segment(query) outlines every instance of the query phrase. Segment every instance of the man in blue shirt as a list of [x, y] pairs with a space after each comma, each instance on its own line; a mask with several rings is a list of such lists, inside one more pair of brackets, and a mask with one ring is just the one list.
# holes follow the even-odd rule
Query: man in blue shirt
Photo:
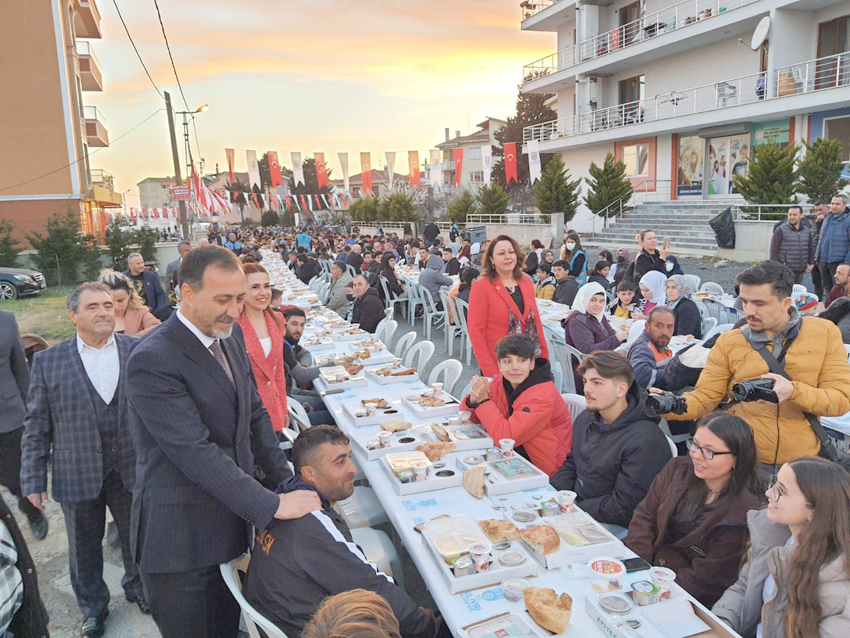
[[846, 195], [838, 194], [833, 197], [830, 203], [830, 209], [831, 215], [826, 215], [823, 224], [817, 249], [816, 256], [821, 275], [821, 282], [826, 283], [834, 281], [835, 272], [838, 266], [842, 263], [850, 262], [850, 210], [847, 206]]
[[312, 247], [312, 237], [303, 230], [296, 236], [297, 246], [300, 247], [306, 247], [309, 251]]

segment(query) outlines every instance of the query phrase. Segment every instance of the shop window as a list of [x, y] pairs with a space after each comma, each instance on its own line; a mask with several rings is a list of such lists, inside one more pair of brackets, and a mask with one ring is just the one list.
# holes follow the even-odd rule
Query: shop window
[[629, 178], [636, 177], [646, 177], [649, 173], [648, 169], [649, 161], [649, 144], [636, 144], [623, 147], [623, 155], [622, 160], [626, 167], [625, 176]]
[[470, 184], [480, 184], [484, 183], [484, 175], [483, 171], [473, 171], [469, 173], [470, 177]]

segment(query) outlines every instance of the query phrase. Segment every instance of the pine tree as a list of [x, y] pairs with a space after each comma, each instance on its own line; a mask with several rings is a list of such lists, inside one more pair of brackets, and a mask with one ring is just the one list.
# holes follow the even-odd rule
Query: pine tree
[[780, 204], [785, 205], [797, 202], [796, 191], [796, 183], [798, 172], [795, 166], [795, 159], [798, 149], [796, 144], [781, 149], [774, 141], [767, 144], [755, 146], [747, 175], [736, 173], [732, 179], [734, 188], [749, 202], [755, 204]]
[[841, 140], [818, 138], [811, 145], [804, 142], [806, 149], [805, 157], [799, 164], [799, 173], [798, 192], [806, 195], [810, 203], [815, 203], [819, 201], [828, 201], [847, 184], [847, 180], [841, 178], [843, 167], [843, 150]]
[[79, 213], [69, 208], [63, 214], [55, 213], [46, 223], [46, 235], [39, 232], [27, 234], [26, 238], [36, 251], [32, 258], [36, 268], [44, 274], [49, 285], [67, 285], [79, 282], [78, 268], [84, 252], [84, 248], [80, 241], [80, 226]]
[[463, 223], [467, 221], [467, 216], [476, 212], [476, 202], [475, 198], [470, 191], [464, 190], [452, 200], [448, 208], [448, 218], [454, 220], [459, 223]]
[[15, 267], [18, 255], [22, 250], [18, 247], [20, 242], [13, 235], [16, 226], [10, 221], [4, 219], [0, 219], [0, 267]]
[[406, 222], [411, 221], [415, 221], [420, 217], [417, 213], [417, 207], [414, 196], [410, 193], [396, 192], [380, 199], [378, 206], [378, 216], [381, 221]]
[[364, 222], [373, 221], [378, 221], [380, 198], [372, 197], [367, 197], [358, 199], [352, 201], [349, 208], [349, 215], [352, 221]]
[[[588, 190], [584, 198], [584, 202], [593, 214], [598, 214], [612, 204], [628, 195], [632, 188], [630, 183], [625, 177], [625, 164], [621, 161], [616, 163], [612, 154], [608, 153], [601, 168], [594, 163], [590, 165], [589, 170], [590, 178], [586, 180], [588, 185]], [[611, 216], [615, 212], [611, 209], [607, 209], [605, 217]]]
[[109, 229], [109, 235], [107, 241], [108, 250], [113, 266], [121, 270], [125, 269], [127, 257], [130, 251], [130, 246], [133, 240], [133, 233], [129, 232], [124, 232], [121, 228], [121, 222], [117, 217], [111, 221]]
[[484, 215], [500, 215], [506, 212], [511, 197], [500, 185], [496, 183], [482, 186], [477, 193], [476, 199], [480, 207], [480, 213]]
[[565, 223], [571, 221], [576, 214], [579, 203], [579, 195], [582, 178], [570, 182], [569, 175], [560, 155], [556, 154], [549, 162], [543, 172], [541, 178], [535, 186], [535, 203], [541, 214], [551, 217], [552, 215], [563, 214]]

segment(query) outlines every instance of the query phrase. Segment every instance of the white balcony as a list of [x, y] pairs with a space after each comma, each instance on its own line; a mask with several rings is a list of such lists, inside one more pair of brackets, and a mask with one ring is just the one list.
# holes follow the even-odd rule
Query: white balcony
[[[520, 2], [521, 16], [521, 30], [538, 31], [557, 31], [558, 27], [574, 20], [576, 0], [525, 0]], [[614, 0], [607, 0], [603, 2], [586, 2], [586, 4], [610, 4]]]
[[84, 91], [103, 91], [103, 78], [100, 63], [91, 46], [87, 41], [80, 41], [76, 43], [79, 60], [81, 86]]
[[[606, 67], [625, 61], [633, 65], [639, 52], [630, 49], [645, 43], [640, 53], [646, 54], [652, 51], [656, 53], [655, 57], [675, 54], [682, 46], [659, 53], [662, 47], [669, 46], [674, 39], [683, 42], [685, 48], [693, 48], [749, 30], [754, 26], [746, 22], [739, 23], [735, 16], [727, 15], [738, 9], [755, 3], [759, 0], [687, 0], [642, 17], [634, 21], [568, 47], [525, 66], [523, 70], [524, 85], [523, 90], [527, 92], [548, 92], [574, 77], [578, 72], [585, 73], [603, 68], [609, 74], [613, 69]], [[575, 68], [575, 72], [561, 73]], [[620, 55], [612, 55], [622, 51], [626, 51]]]
[[776, 70], [774, 93], [776, 97], [783, 97], [842, 87], [850, 86], [850, 53], [843, 53], [781, 68]]
[[109, 147], [109, 141], [108, 132], [105, 125], [105, 121], [101, 114], [96, 107], [88, 106], [84, 106], [83, 112], [87, 142], [89, 147]]
[[101, 17], [95, 0], [74, 0], [74, 11], [75, 32], [77, 37], [98, 39], [102, 38], [101, 25]]

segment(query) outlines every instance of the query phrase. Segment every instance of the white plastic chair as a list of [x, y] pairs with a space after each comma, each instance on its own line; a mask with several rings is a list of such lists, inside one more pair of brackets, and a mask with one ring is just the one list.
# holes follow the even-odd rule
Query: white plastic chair
[[455, 306], [458, 311], [458, 317], [461, 323], [462, 331], [462, 337], [461, 352], [463, 353], [465, 347], [465, 360], [467, 366], [471, 365], [472, 349], [471, 339], [469, 333], [467, 319], [469, 308], [468, 303], [459, 298], [455, 298]]
[[561, 368], [562, 376], [562, 386], [558, 389], [563, 393], [576, 393], [576, 386], [573, 359], [577, 361], [576, 365], [588, 356], [567, 344], [554, 341], [549, 344], [550, 351], [558, 362]]
[[389, 522], [388, 516], [372, 488], [365, 486], [355, 486], [353, 495], [347, 499], [337, 502], [333, 507], [339, 513], [351, 530], [358, 528], [370, 527]]
[[459, 395], [456, 395], [459, 400], [461, 400], [465, 397], [470, 394], [471, 390], [471, 382], [467, 384]]
[[311, 428], [309, 417], [305, 409], [301, 403], [292, 397], [288, 395], [287, 400], [288, 411], [292, 422], [298, 426], [298, 432]]
[[717, 325], [707, 332], [703, 334], [703, 339], [707, 340], [715, 335], [724, 333], [734, 328], [733, 324], [728, 323], [724, 324]]
[[416, 306], [425, 306], [425, 300], [422, 293], [423, 287], [417, 283], [410, 281], [406, 289], [408, 293], [408, 316], [410, 325], [414, 324], [416, 316]]
[[428, 385], [440, 381], [442, 375], [443, 390], [449, 394], [453, 394], [453, 389], [463, 370], [462, 362], [452, 359], [440, 362], [430, 373], [427, 381]]
[[435, 347], [433, 343], [429, 341], [422, 341], [411, 346], [402, 358], [402, 362], [405, 367], [415, 366], [421, 377], [427, 364], [435, 351]]
[[[458, 316], [458, 309], [453, 299], [444, 292], [440, 290], [440, 296], [443, 306], [447, 313], [450, 313], [455, 322], [453, 324], [448, 321], [448, 314], [446, 318], [444, 325], [445, 348], [448, 352], [450, 356], [453, 356], [453, 350], [455, 337], [459, 335], [463, 338], [463, 328]], [[462, 355], [463, 349], [463, 340], [461, 344], [460, 354]]]
[[582, 395], [571, 393], [563, 393], [561, 395], [569, 410], [572, 421], [575, 423], [575, 419], [584, 411], [586, 410], [586, 398]]
[[698, 275], [686, 274], [684, 276], [686, 280], [690, 283], [693, 290], [695, 291], [699, 290], [701, 279]]
[[404, 590], [404, 581], [403, 566], [398, 554], [388, 535], [382, 531], [369, 528], [356, 528], [350, 530], [353, 542], [361, 549], [368, 562], [373, 563], [378, 569], [392, 578]]
[[403, 358], [408, 349], [409, 349], [416, 340], [418, 336], [415, 331], [411, 331], [400, 338], [393, 351], [398, 358]]
[[705, 282], [700, 286], [700, 291], [704, 291], [721, 295], [725, 292], [722, 287], [718, 284], [714, 282]]
[[792, 290], [792, 296], [795, 294], [801, 294], [808, 293], [807, 289], [804, 285], [800, 284], [794, 284]]
[[246, 573], [250, 559], [250, 555], [245, 553], [229, 562], [220, 564], [219, 566], [222, 577], [232, 595], [239, 605], [250, 638], [262, 638], [257, 626], [263, 631], [268, 638], [287, 638], [286, 634], [256, 611], [247, 601], [242, 594], [240, 572]]
[[703, 337], [715, 327], [716, 327], [718, 323], [718, 319], [715, 317], [707, 317], [702, 320], [702, 333]]
[[398, 327], [398, 322], [394, 320], [382, 320], [376, 329], [376, 335], [384, 345], [388, 347], [393, 336]]
[[391, 293], [388, 287], [388, 279], [382, 275], [379, 275], [380, 284], [384, 293], [384, 298], [386, 307], [393, 308], [398, 304], [403, 309], [408, 304], [408, 299], [399, 297], [393, 293]]
[[673, 439], [669, 436], [664, 435], [667, 440], [671, 450], [672, 456], [675, 459], [678, 455], [678, 449], [675, 442], [674, 443]]

